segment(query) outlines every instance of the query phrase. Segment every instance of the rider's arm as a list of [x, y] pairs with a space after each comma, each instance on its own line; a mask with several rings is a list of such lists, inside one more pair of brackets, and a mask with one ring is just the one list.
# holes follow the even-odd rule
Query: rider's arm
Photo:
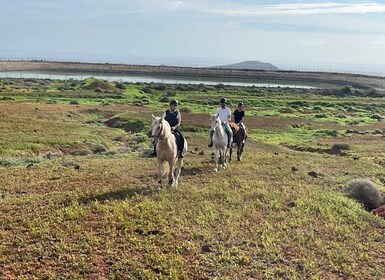
[[174, 129], [178, 129], [176, 128], [180, 127], [181, 123], [181, 115], [179, 111], [177, 118], [178, 121], [174, 128]]
[[232, 121], [231, 120], [231, 113], [230, 109], [228, 109], [229, 113], [227, 121], [228, 122]]

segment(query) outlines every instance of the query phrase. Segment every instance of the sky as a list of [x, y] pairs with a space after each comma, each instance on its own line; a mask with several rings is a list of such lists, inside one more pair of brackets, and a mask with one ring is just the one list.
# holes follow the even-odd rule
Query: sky
[[255, 60], [272, 63], [282, 68], [330, 68], [330, 70], [351, 70], [360, 69], [371, 72], [385, 72], [385, 1], [310, 1], [202, 0], [0, 0], [0, 58], [33, 58], [161, 64], [194, 65], [214, 65], [232, 63], [248, 60]]

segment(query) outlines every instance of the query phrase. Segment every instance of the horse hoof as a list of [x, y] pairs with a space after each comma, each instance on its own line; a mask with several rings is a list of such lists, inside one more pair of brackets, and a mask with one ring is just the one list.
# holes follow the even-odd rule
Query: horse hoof
[[217, 173], [218, 171], [217, 167], [216, 169], [215, 167], [214, 172]]

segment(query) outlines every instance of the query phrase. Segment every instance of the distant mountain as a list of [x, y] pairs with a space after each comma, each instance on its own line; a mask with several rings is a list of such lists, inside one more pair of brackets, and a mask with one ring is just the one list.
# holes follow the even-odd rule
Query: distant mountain
[[259, 70], [279, 70], [279, 68], [273, 65], [274, 64], [260, 62], [258, 61], [246, 61], [242, 62], [228, 65], [218, 66], [216, 67], [219, 68], [236, 69], [240, 69]]

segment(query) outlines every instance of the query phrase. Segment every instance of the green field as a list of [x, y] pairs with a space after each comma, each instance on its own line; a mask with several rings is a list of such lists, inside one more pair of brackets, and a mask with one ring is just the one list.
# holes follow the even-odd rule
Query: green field
[[[359, 178], [371, 179], [384, 192], [385, 174], [385, 99], [353, 90], [350, 94], [312, 90], [257, 88], [235, 88], [224, 86], [107, 83], [93, 78], [82, 81], [59, 81], [24, 79], [1, 79], [0, 85], [0, 279], [385, 279], [385, 220], [366, 211], [360, 204], [342, 195], [347, 181]], [[190, 145], [178, 188], [156, 191], [156, 159], [148, 157], [150, 142], [146, 135], [153, 114], [159, 116], [167, 107], [169, 100], [179, 99], [183, 122], [182, 128]], [[207, 147], [209, 122], [208, 113], [215, 111], [219, 98], [224, 96], [229, 99], [231, 108], [241, 100], [247, 105], [245, 125], [250, 129], [250, 137], [245, 147], [243, 161], [230, 163], [227, 170], [213, 173], [214, 165]], [[197, 150], [203, 150], [204, 155], [198, 155]]]

